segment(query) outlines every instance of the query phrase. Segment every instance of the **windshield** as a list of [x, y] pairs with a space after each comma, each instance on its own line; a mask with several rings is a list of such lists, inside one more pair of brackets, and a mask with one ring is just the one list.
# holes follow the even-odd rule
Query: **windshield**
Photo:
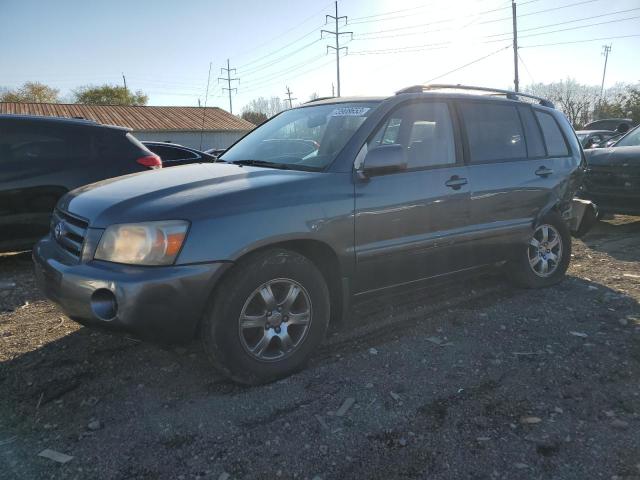
[[331, 163], [378, 103], [374, 102], [351, 102], [345, 103], [321, 105], [298, 108], [286, 111], [254, 130], [221, 156], [221, 161], [251, 164], [270, 167], [309, 170], [320, 170]]
[[618, 147], [621, 146], [640, 146], [640, 127], [636, 127], [636, 128], [620, 139], [614, 146]]

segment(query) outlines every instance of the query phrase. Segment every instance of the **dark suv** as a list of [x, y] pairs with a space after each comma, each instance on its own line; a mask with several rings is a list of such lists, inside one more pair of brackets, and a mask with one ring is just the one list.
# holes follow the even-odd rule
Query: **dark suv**
[[[192, 165], [101, 183], [67, 194], [57, 206], [58, 222], [34, 250], [37, 278], [43, 291], [77, 321], [89, 325], [109, 326], [165, 341], [187, 340], [198, 334], [208, 355], [222, 372], [239, 382], [260, 383], [287, 375], [301, 367], [321, 341], [330, 320], [340, 320], [348, 311], [352, 298], [420, 281], [503, 263], [516, 284], [526, 287], [546, 287], [561, 281], [570, 261], [571, 243], [568, 227], [573, 195], [582, 173], [582, 149], [567, 119], [548, 102], [534, 97], [535, 105], [513, 92], [464, 87], [483, 96], [417, 85], [388, 98], [341, 98], [316, 101], [285, 111], [257, 128], [228, 150], [218, 163]], [[68, 248], [65, 239], [69, 231], [84, 245], [80, 253]], [[316, 145], [312, 151], [299, 152], [293, 147], [302, 141]]]
[[161, 167], [160, 159], [134, 138], [126, 128], [105, 126], [86, 120], [34, 116], [0, 115], [0, 252], [29, 249], [49, 230], [51, 215], [58, 200], [68, 191], [93, 182], [117, 176]]

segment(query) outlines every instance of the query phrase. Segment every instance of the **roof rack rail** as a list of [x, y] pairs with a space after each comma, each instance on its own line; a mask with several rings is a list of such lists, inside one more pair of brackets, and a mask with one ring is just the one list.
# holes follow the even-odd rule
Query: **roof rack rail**
[[319, 97], [308, 101], [303, 103], [303, 104], [307, 104], [319, 101], [331, 99], [338, 98], [334, 96], [326, 96], [324, 97]]
[[489, 92], [494, 95], [503, 95], [507, 98], [513, 100], [519, 100], [519, 97], [531, 98], [538, 101], [540, 105], [552, 108], [555, 108], [554, 104], [548, 100], [534, 95], [506, 90], [457, 84], [427, 84], [425, 85], [415, 85], [397, 91], [396, 94], [409, 93], [422, 93], [426, 91], [451, 89], [477, 91], [484, 92]]

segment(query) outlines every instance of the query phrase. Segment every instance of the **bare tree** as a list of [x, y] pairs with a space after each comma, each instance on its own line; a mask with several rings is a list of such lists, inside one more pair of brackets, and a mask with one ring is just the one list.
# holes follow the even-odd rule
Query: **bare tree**
[[255, 112], [265, 114], [269, 118], [286, 109], [287, 108], [284, 101], [278, 97], [264, 98], [266, 97], [259, 97], [254, 99], [244, 106], [243, 113], [248, 112]]
[[592, 114], [599, 99], [599, 88], [596, 86], [591, 86], [580, 84], [574, 79], [568, 78], [565, 80], [548, 84], [539, 83], [526, 86], [525, 91], [548, 99], [555, 103], [557, 108], [564, 112], [570, 121], [574, 126], [583, 125], [591, 120]]

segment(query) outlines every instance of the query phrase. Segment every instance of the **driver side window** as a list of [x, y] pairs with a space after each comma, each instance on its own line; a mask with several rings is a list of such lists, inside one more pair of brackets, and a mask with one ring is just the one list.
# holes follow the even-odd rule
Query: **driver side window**
[[407, 154], [408, 163], [407, 168], [421, 168], [455, 164], [456, 162], [454, 137], [451, 119], [447, 103], [432, 102], [434, 103], [417, 103], [403, 106], [393, 112], [389, 118], [381, 124], [377, 131], [367, 146], [369, 150], [378, 146], [397, 144], [403, 146]]

